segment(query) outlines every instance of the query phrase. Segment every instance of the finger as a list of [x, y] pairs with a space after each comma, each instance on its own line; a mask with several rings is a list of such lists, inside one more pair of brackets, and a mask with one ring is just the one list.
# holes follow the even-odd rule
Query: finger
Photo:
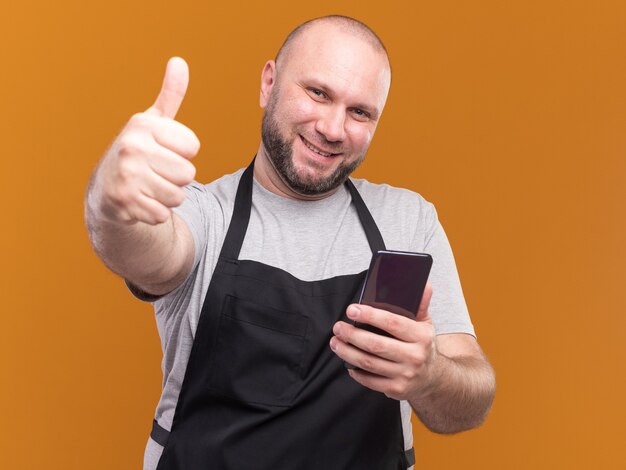
[[331, 348], [335, 354], [348, 363], [358, 368], [381, 376], [390, 377], [397, 373], [398, 364], [392, 362], [359, 349], [348, 343], [343, 342], [338, 336], [331, 339]]
[[174, 119], [183, 101], [187, 88], [189, 80], [189, 71], [187, 63], [181, 58], [177, 57], [173, 57], [168, 62], [161, 90], [155, 102], [146, 112], [168, 118]]
[[165, 119], [155, 119], [150, 128], [154, 139], [158, 143], [162, 146], [188, 159], [193, 158], [198, 152], [200, 148], [200, 141], [192, 130], [177, 121]]
[[128, 211], [131, 217], [135, 220], [152, 225], [156, 225], [167, 222], [171, 217], [172, 211], [159, 202], [143, 194], [137, 196], [137, 201]]
[[186, 194], [184, 189], [168, 181], [155, 173], [151, 173], [146, 179], [146, 183], [141, 190], [144, 195], [154, 200], [168, 208], [178, 207], [183, 203], [186, 197]]
[[393, 379], [370, 373], [368, 371], [352, 369], [348, 371], [350, 376], [358, 383], [372, 390], [383, 393], [390, 398], [397, 399], [401, 399], [400, 395], [396, 395], [391, 391], [393, 383]]
[[347, 310], [347, 316], [351, 319], [359, 323], [365, 323], [381, 329], [389, 333], [396, 339], [407, 342], [417, 342], [420, 338], [421, 324], [412, 319], [384, 310], [361, 304], [351, 304]]
[[333, 333], [344, 343], [350, 344], [360, 350], [384, 359], [394, 362], [398, 362], [402, 359], [403, 349], [408, 343], [402, 342], [394, 338], [391, 338], [356, 327], [345, 322], [340, 321], [335, 324], [333, 328]]
[[416, 317], [416, 321], [428, 322], [432, 322], [428, 311], [433, 292], [432, 286], [430, 282], [427, 282], [418, 311]]
[[148, 164], [155, 173], [168, 181], [180, 187], [184, 186], [192, 182], [195, 176], [196, 168], [191, 162], [179, 155], [163, 147], [155, 145], [155, 150], [149, 154]]

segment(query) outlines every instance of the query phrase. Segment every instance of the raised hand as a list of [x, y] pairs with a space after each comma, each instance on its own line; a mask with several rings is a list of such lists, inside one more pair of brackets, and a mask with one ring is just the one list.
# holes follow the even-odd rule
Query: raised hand
[[141, 222], [154, 225], [166, 222], [171, 218], [171, 208], [178, 206], [184, 201], [185, 195], [183, 187], [193, 181], [196, 169], [190, 160], [199, 152], [200, 143], [194, 132], [174, 119], [184, 99], [189, 79], [188, 65], [182, 58], [171, 58], [168, 63], [161, 90], [153, 105], [144, 112], [133, 115], [103, 158], [98, 171], [98, 185], [99, 205], [102, 215], [110, 221], [126, 224]]

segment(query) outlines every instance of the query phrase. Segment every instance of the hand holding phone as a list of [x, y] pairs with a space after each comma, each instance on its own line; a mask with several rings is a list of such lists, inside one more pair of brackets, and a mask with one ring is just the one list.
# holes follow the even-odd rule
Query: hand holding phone
[[[419, 309], [433, 261], [429, 254], [394, 251], [378, 251], [373, 255], [364, 285], [358, 303], [402, 315], [414, 320]], [[390, 333], [365, 323], [354, 322], [354, 326], [383, 336], [392, 337]], [[355, 367], [344, 361], [345, 368], [354, 369]]]

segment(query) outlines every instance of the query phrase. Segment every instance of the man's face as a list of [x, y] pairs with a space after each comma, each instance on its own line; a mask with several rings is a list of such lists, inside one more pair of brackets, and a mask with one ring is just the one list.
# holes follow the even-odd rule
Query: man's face
[[386, 99], [390, 81], [390, 74], [387, 60], [383, 53], [361, 38], [338, 30], [330, 25], [318, 25], [302, 33], [291, 45], [274, 69], [265, 68], [263, 82], [267, 80], [266, 73], [273, 73], [264, 99], [262, 90], [262, 104], [265, 108], [262, 125], [262, 139], [264, 151], [281, 179], [297, 193], [307, 195], [324, 194], [340, 186], [364, 159]]

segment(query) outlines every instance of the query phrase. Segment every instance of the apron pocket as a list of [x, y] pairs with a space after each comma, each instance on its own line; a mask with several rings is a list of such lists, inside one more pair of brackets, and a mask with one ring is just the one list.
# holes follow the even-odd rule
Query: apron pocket
[[215, 345], [212, 352], [209, 379], [209, 388], [216, 393], [242, 402], [278, 406], [290, 406], [297, 392], [308, 320], [305, 316], [283, 311], [231, 296], [226, 296], [222, 310]]

